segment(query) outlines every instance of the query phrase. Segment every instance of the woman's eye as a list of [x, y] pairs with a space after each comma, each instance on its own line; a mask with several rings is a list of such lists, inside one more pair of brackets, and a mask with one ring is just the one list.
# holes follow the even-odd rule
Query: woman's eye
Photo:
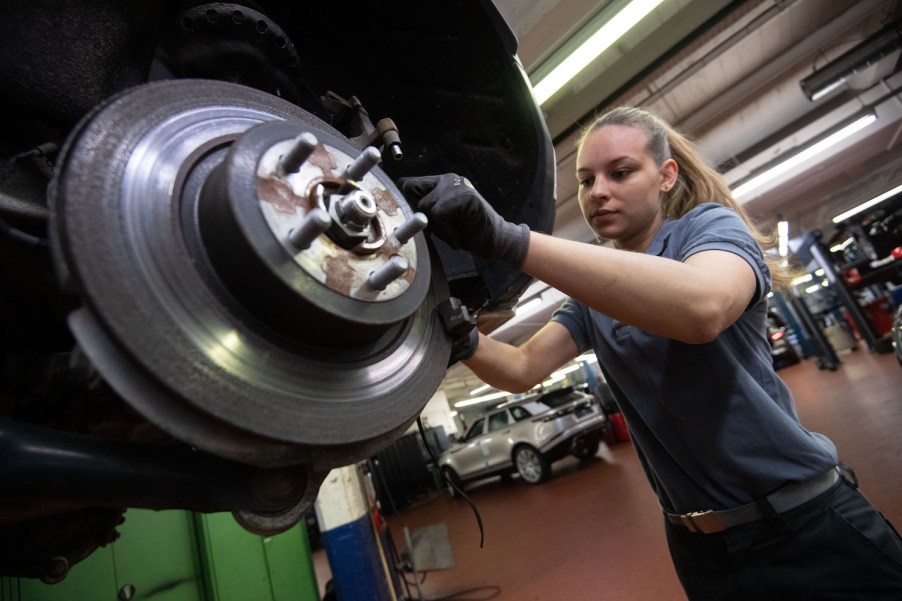
[[592, 182], [591, 178], [584, 178], [578, 180], [578, 185], [581, 187], [587, 187], [591, 186]]
[[622, 179], [628, 176], [629, 174], [629, 170], [624, 169], [620, 169], [613, 172], [612, 175], [615, 179]]

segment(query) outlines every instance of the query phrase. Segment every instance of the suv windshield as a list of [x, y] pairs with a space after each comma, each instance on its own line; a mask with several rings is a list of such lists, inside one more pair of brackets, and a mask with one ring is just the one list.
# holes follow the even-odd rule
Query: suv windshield
[[467, 441], [481, 435], [483, 430], [483, 424], [485, 420], [484, 418], [480, 418], [475, 422], [473, 424], [467, 432], [462, 441]]
[[573, 391], [572, 388], [568, 388], [550, 392], [542, 396], [538, 401], [552, 408], [557, 408], [585, 397], [581, 394]]

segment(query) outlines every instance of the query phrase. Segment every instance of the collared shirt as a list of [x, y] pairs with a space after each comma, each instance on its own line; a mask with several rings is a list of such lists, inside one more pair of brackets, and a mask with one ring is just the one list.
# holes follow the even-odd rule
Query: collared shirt
[[742, 219], [731, 209], [715, 203], [704, 203], [677, 220], [665, 220], [645, 253], [683, 262], [694, 253], [711, 250], [734, 252], [753, 268], [757, 281], [755, 296], [742, 316], [710, 343], [689, 344], [654, 335], [611, 318], [569, 298], [551, 318], [568, 329], [581, 353], [593, 348], [627, 422], [633, 442], [652, 485], [665, 509], [679, 513], [736, 507], [765, 496], [788, 482], [804, 481], [837, 465], [836, 447], [828, 439], [805, 429], [800, 422], [789, 390], [774, 370], [766, 333], [767, 296], [771, 285], [770, 274], [760, 249]]

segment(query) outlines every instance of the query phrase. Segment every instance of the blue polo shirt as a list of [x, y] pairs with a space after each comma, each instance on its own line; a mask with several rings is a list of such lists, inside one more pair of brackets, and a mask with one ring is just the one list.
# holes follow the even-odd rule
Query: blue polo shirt
[[635, 449], [664, 508], [678, 513], [733, 508], [767, 495], [788, 482], [803, 481], [820, 474], [837, 464], [837, 449], [825, 436], [809, 432], [800, 424], [790, 392], [773, 368], [766, 328], [767, 295], [772, 282], [761, 251], [740, 217], [732, 209], [708, 202], [697, 207], [678, 220], [668, 219], [659, 229], [646, 253], [682, 262], [695, 253], [710, 250], [728, 251], [742, 257], [754, 270], [757, 280], [756, 296], [738, 321], [707, 344], [688, 344], [652, 334], [613, 319], [569, 298], [551, 318], [568, 329], [581, 353], [593, 348], [629, 427]]

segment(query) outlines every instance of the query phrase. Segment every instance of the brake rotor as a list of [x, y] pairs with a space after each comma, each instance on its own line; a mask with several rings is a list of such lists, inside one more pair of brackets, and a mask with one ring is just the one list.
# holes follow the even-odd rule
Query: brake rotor
[[83, 120], [64, 147], [51, 191], [53, 246], [63, 283], [80, 295], [84, 306], [69, 319], [76, 338], [110, 385], [146, 418], [193, 446], [230, 458], [269, 467], [302, 461], [324, 469], [365, 457], [407, 428], [440, 384], [451, 348], [434, 308], [448, 293], [421, 232], [423, 217], [414, 214], [388, 176], [377, 166], [378, 150], [354, 148], [339, 132], [298, 107], [261, 92], [233, 84], [200, 80], [178, 80], [146, 84], [115, 97]]

